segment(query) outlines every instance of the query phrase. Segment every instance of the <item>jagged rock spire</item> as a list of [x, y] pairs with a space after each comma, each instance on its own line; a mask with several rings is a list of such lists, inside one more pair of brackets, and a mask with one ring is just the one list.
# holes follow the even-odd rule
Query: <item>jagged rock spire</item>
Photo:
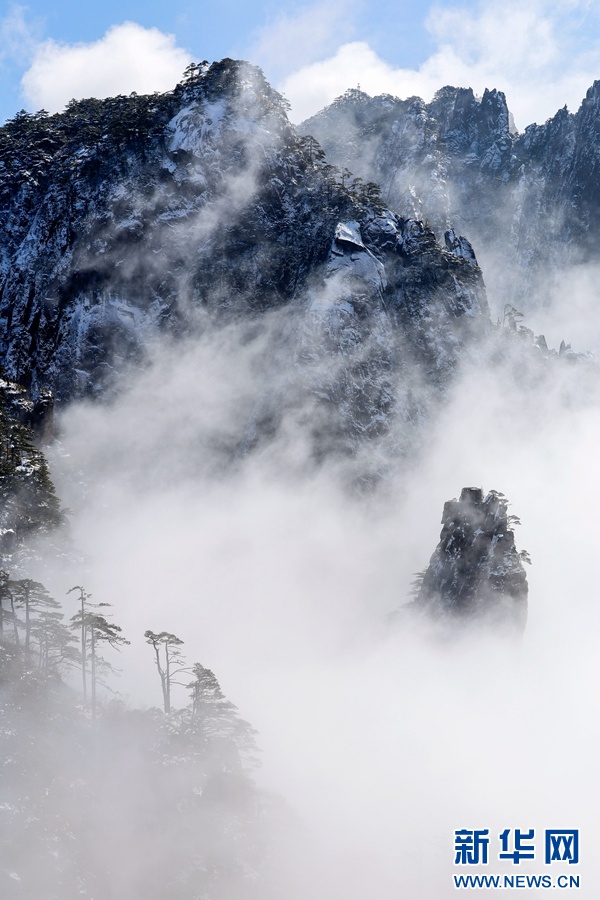
[[439, 543], [417, 587], [418, 592], [413, 607], [429, 614], [435, 619], [458, 623], [485, 623], [500, 631], [523, 631], [526, 625], [528, 586], [523, 561], [529, 561], [528, 553], [517, 551], [512, 526], [519, 523], [518, 517], [507, 515], [508, 502], [502, 494], [492, 489], [485, 497], [482, 488], [464, 487], [459, 498], [445, 502], [442, 520], [442, 529]]

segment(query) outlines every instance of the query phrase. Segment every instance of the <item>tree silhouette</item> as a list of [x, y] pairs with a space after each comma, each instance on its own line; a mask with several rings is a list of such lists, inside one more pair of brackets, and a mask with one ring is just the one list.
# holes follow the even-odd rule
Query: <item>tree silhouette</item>
[[241, 719], [236, 706], [225, 697], [214, 672], [197, 662], [192, 669], [194, 680], [187, 685], [192, 701], [192, 720], [201, 733], [207, 748], [219, 757], [223, 770], [235, 770], [240, 768], [244, 757], [253, 764], [257, 763], [254, 756], [256, 749], [254, 737], [255, 731], [245, 720]]
[[9, 583], [10, 577], [8, 572], [4, 569], [0, 569], [0, 640], [3, 636], [4, 630], [4, 615], [5, 611], [4, 606], [4, 598], [9, 596]]
[[64, 615], [57, 611], [48, 611], [44, 610], [36, 617], [31, 626], [31, 634], [38, 646], [38, 668], [47, 671], [59, 671], [63, 665], [69, 666], [79, 664], [80, 658], [77, 648], [73, 646], [74, 638], [69, 629], [63, 622]]
[[82, 586], [77, 585], [71, 588], [67, 593], [68, 594], [78, 590], [80, 594], [80, 610], [76, 615], [71, 618], [72, 628], [80, 631], [81, 659], [82, 683], [84, 702], [87, 706], [87, 629], [86, 616], [87, 606], [91, 598], [91, 594], [87, 593]]
[[96, 719], [98, 673], [99, 669], [106, 672], [114, 672], [113, 668], [98, 652], [98, 645], [104, 643], [108, 644], [114, 649], [118, 649], [122, 646], [131, 643], [121, 635], [122, 628], [108, 621], [103, 615], [96, 612], [98, 609], [111, 607], [109, 603], [102, 603], [94, 604], [90, 602], [92, 595], [86, 592], [82, 586], [75, 586], [67, 592], [80, 591], [80, 609], [71, 619], [71, 628], [79, 630], [81, 635], [81, 661], [84, 701], [87, 705], [87, 663], [89, 658], [90, 667], [91, 701], [92, 720]]
[[22, 579], [11, 582], [14, 605], [18, 607], [23, 607], [25, 611], [25, 639], [24, 644], [25, 650], [30, 650], [32, 623], [32, 613], [41, 610], [56, 610], [60, 608], [59, 602], [53, 599], [43, 584], [30, 579]]
[[299, 143], [301, 151], [310, 165], [323, 162], [325, 159], [325, 153], [316, 139], [311, 135], [307, 135], [299, 138]]
[[160, 676], [163, 699], [163, 706], [165, 714], [171, 714], [171, 688], [174, 683], [175, 676], [183, 672], [189, 672], [189, 667], [183, 666], [183, 655], [180, 648], [184, 642], [175, 635], [165, 631], [158, 633], [147, 630], [144, 635], [147, 643], [154, 647], [156, 666]]

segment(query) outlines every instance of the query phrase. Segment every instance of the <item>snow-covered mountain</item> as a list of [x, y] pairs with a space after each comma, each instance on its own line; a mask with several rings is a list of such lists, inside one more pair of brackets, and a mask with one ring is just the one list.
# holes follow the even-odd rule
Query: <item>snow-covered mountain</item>
[[[557, 771], [590, 739], [573, 698], [589, 683], [585, 706], [592, 710], [595, 590], [593, 491], [597, 486], [598, 374], [596, 362], [564, 343], [554, 351], [513, 305], [551, 271], [595, 258], [598, 200], [595, 85], [580, 111], [516, 134], [502, 93], [443, 88], [431, 104], [350, 92], [298, 131], [288, 122], [285, 102], [249, 63], [225, 61], [190, 66], [182, 83], [167, 94], [72, 102], [62, 115], [20, 114], [0, 129], [0, 669], [3, 801], [0, 805], [0, 895], [51, 900], [79, 896], [196, 900], [445, 895], [453, 828], [528, 822], [533, 802], [545, 808], [549, 782], [561, 801]], [[505, 645], [495, 661], [497, 632], [523, 630], [529, 589], [504, 495], [471, 487], [444, 505], [442, 536], [428, 566], [441, 499], [486, 476], [528, 512], [527, 544], [534, 555], [531, 643], [523, 666], [505, 665]], [[123, 691], [137, 690], [142, 709], [128, 709], [113, 693], [112, 651], [123, 649]], [[245, 716], [259, 729], [267, 776], [254, 783], [254, 732]], [[55, 397], [59, 424], [49, 468], [37, 441], [51, 438]], [[507, 307], [494, 324], [483, 275]], [[460, 646], [420, 640], [425, 633], [468, 635]], [[597, 767], [593, 745], [580, 775], [586, 789]], [[502, 792], [512, 804], [498, 822], [488, 819]], [[523, 763], [523, 753], [538, 761], [537, 789]], [[407, 583], [417, 567], [416, 600], [406, 608]], [[562, 800], [579, 794], [567, 766]], [[555, 825], [576, 824], [566, 803]], [[565, 741], [555, 741], [558, 703]]]
[[[193, 67], [173, 92], [162, 95], [73, 102], [62, 115], [20, 114], [0, 131], [0, 207], [5, 225], [0, 236], [0, 346], [6, 372], [37, 396], [49, 387], [61, 402], [77, 396], [101, 396], [114, 387], [119, 372], [144, 359], [147, 347], [159, 333], [181, 335], [236, 321], [263, 327], [272, 312], [279, 309], [289, 352], [285, 371], [276, 374], [290, 396], [295, 390], [332, 410], [333, 425], [343, 444], [380, 433], [389, 410], [415, 418], [417, 376], [438, 390], [455, 368], [464, 348], [490, 325], [482, 275], [467, 242], [456, 237], [440, 246], [428, 226], [386, 208], [375, 185], [359, 186], [325, 160], [316, 143], [297, 134], [287, 119], [284, 101], [250, 64], [228, 61]], [[261, 421], [277, 421], [283, 401], [280, 396], [256, 400]], [[248, 420], [239, 439], [248, 445], [257, 428]]]
[[[229, 450], [242, 453], [279, 428], [285, 408], [311, 408], [303, 419], [318, 456], [334, 447], [354, 453], [359, 443], [388, 435], [392, 418], [399, 426], [389, 443], [394, 453], [407, 450], [414, 427], [448, 388], [460, 362], [473, 350], [481, 354], [492, 327], [482, 274], [468, 237], [491, 260], [489, 277], [504, 301], [532, 290], [537, 275], [595, 252], [596, 211], [594, 122], [598, 120], [597, 85], [574, 117], [563, 110], [546, 125], [516, 135], [503, 93], [489, 90], [479, 99], [468, 89], [443, 88], [431, 104], [351, 91], [296, 131], [287, 118], [285, 102], [249, 63], [225, 60], [191, 67], [180, 85], [168, 94], [72, 102], [63, 114], [19, 114], [0, 130], [0, 207], [5, 226], [0, 234], [0, 350], [7, 376], [26, 386], [34, 400], [50, 389], [61, 403], [80, 396], [103, 397], [119, 387], [119, 375], [146, 360], [148, 349], [161, 334], [177, 338], [236, 323], [270, 336], [271, 387], [259, 391]], [[542, 338], [535, 352], [547, 353]]]
[[528, 310], [544, 302], [548, 282], [565, 266], [598, 261], [600, 158], [597, 136], [600, 125], [600, 82], [594, 82], [577, 112], [573, 114], [563, 108], [543, 125], [530, 124], [521, 134], [516, 129], [503, 92], [488, 89], [478, 98], [470, 88], [443, 87], [429, 104], [414, 96], [405, 100], [387, 95], [372, 97], [354, 88], [300, 126], [299, 131], [317, 138], [331, 162], [348, 168], [359, 177], [379, 183], [386, 203], [418, 219], [427, 220], [438, 235], [450, 227], [470, 237], [487, 279], [498, 299]]

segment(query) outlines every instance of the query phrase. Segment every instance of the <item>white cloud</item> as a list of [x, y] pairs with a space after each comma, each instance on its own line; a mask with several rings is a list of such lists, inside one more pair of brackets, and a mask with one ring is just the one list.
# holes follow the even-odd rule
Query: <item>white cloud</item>
[[429, 101], [435, 91], [447, 84], [472, 87], [480, 95], [486, 87], [504, 90], [520, 129], [533, 121], [544, 121], [566, 103], [573, 110], [578, 107], [587, 89], [600, 72], [600, 47], [590, 39], [592, 18], [599, 14], [586, 2], [571, 0], [556, 3], [545, 0], [512, 0], [503, 4], [482, 0], [475, 12], [456, 6], [448, 8], [434, 7], [427, 20], [427, 27], [436, 44], [436, 49], [417, 69], [396, 68], [380, 58], [366, 42], [344, 43], [333, 56], [306, 66], [285, 78], [279, 86], [291, 102], [295, 119], [299, 121], [315, 112], [357, 83], [370, 94], [389, 93], [403, 97], [418, 95]]
[[7, 60], [15, 60], [19, 61], [30, 56], [35, 48], [37, 35], [40, 29], [39, 21], [29, 21], [26, 8], [16, 4], [11, 6], [8, 13], [0, 19], [0, 62]]
[[272, 22], [258, 30], [248, 48], [248, 58], [265, 69], [268, 77], [276, 79], [335, 51], [341, 41], [347, 41], [353, 36], [356, 29], [354, 13], [363, 5], [361, 0], [348, 0], [343, 4], [337, 5], [329, 3], [318, 2], [293, 14], [281, 14]]
[[[292, 105], [293, 120], [300, 121], [316, 112], [350, 87], [355, 88], [359, 82], [361, 88], [371, 94], [388, 93], [399, 93], [399, 88], [408, 85], [410, 75], [419, 87], [418, 73], [412, 73], [408, 70], [397, 70], [381, 59], [366, 42], [359, 41], [345, 44], [339, 48], [333, 57], [306, 66], [284, 79], [279, 88], [286, 96]], [[415, 92], [406, 88], [401, 93], [406, 96]]]
[[165, 34], [155, 28], [145, 28], [133, 22], [127, 22], [110, 28], [102, 38], [92, 43], [62, 44], [50, 39], [37, 45], [31, 65], [21, 80], [22, 91], [29, 106], [36, 109], [44, 108], [51, 112], [60, 111], [70, 100], [88, 97], [104, 98], [133, 92], [144, 93], [169, 90], [177, 83], [191, 58], [189, 53], [176, 45], [174, 36]]

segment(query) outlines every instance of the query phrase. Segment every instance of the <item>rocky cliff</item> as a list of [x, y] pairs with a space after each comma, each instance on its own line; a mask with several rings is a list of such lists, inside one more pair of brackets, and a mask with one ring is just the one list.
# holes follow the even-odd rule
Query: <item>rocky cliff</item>
[[429, 104], [416, 97], [403, 100], [387, 95], [372, 98], [358, 90], [350, 90], [322, 112], [303, 123], [299, 131], [316, 137], [333, 163], [347, 167], [362, 178], [380, 183], [385, 201], [430, 224], [437, 235], [452, 227], [470, 237], [498, 302], [514, 302], [522, 309], [544, 302], [549, 279], [563, 267], [598, 260], [600, 180], [600, 152], [597, 139], [600, 122], [600, 82], [594, 83], [576, 114], [563, 109], [543, 125], [529, 125], [521, 135], [516, 130], [503, 92], [489, 89], [479, 98], [468, 88], [443, 87]]
[[[441, 246], [426, 225], [387, 209], [375, 185], [361, 186], [326, 161], [316, 143], [297, 134], [287, 119], [284, 101], [250, 64], [225, 60], [190, 67], [183, 82], [168, 94], [72, 102], [62, 115], [20, 114], [0, 130], [0, 353], [8, 375], [28, 387], [34, 400], [49, 388], [61, 403], [78, 396], [107, 396], [128, 368], [145, 360], [147, 348], [159, 334], [190, 335], [229, 323], [250, 322], [264, 331], [272, 311], [281, 311], [286, 362], [272, 373], [273, 390], [258, 398], [255, 412], [240, 426], [239, 447], [250, 448], [265, 423], [276, 428], [284, 406], [311, 400], [310, 428], [319, 447], [336, 445], [353, 452], [358, 441], [384, 433], [392, 410], [408, 422], [446, 387], [465, 350], [490, 327], [483, 279], [467, 240], [457, 238]], [[273, 347], [272, 357], [281, 361], [285, 356]]]
[[519, 520], [507, 513], [508, 503], [502, 494], [491, 490], [485, 497], [481, 488], [462, 488], [459, 499], [445, 502], [440, 540], [427, 568], [418, 579], [416, 597], [411, 609], [427, 614], [435, 621], [448, 625], [488, 625], [499, 633], [524, 631], [527, 617], [528, 584], [523, 562], [529, 562], [527, 552], [516, 550], [513, 527]]

